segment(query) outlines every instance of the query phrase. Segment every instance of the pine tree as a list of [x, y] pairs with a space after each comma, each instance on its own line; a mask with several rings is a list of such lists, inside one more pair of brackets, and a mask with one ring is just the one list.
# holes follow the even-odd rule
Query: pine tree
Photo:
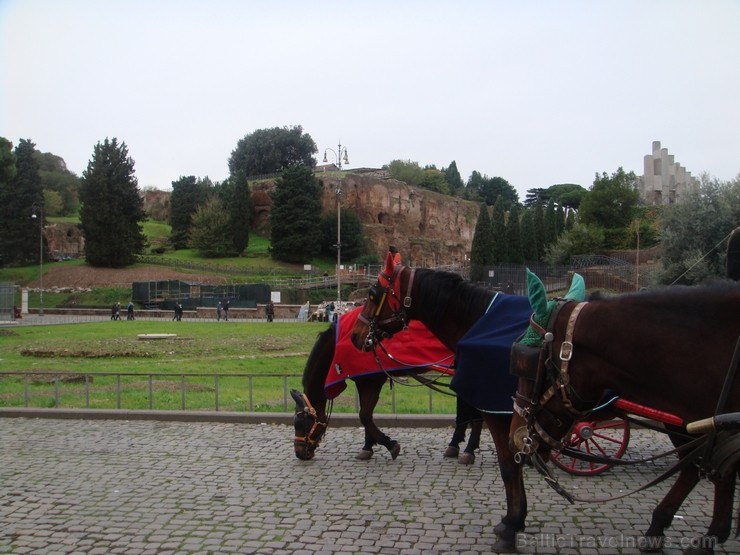
[[198, 207], [204, 205], [212, 191], [212, 184], [208, 178], [201, 180], [193, 176], [181, 177], [176, 181], [172, 182], [172, 192], [170, 200], [170, 218], [171, 230], [170, 241], [176, 250], [187, 248], [189, 241], [189, 236], [193, 217]]
[[539, 260], [539, 253], [537, 248], [537, 244], [534, 208], [529, 208], [524, 211], [521, 221], [522, 255], [525, 263], [532, 263]]
[[226, 209], [220, 198], [214, 196], [197, 208], [192, 220], [189, 237], [189, 246], [198, 250], [203, 257], [211, 258], [233, 256], [233, 245], [229, 233], [230, 222], [224, 215]]
[[109, 141], [106, 137], [104, 142], [95, 146], [92, 158], [82, 176], [80, 224], [85, 240], [85, 258], [91, 266], [122, 267], [134, 263], [138, 254], [142, 253], [147, 243], [141, 224], [146, 218], [135, 175], [134, 162], [129, 156], [125, 142], [118, 143], [116, 137]]
[[[45, 215], [41, 182], [38, 163], [35, 155], [35, 145], [29, 140], [21, 139], [13, 153], [9, 152], [11, 144], [4, 140], [0, 147], [4, 167], [0, 181], [0, 219], [2, 230], [0, 234], [0, 260], [2, 265], [25, 264], [37, 261], [40, 254], [39, 243], [43, 223], [39, 218]], [[36, 213], [37, 219], [31, 217]]]
[[508, 262], [516, 264], [521, 264], [524, 260], [522, 248], [521, 229], [520, 225], [519, 204], [514, 204], [509, 212], [506, 227], [506, 235]]
[[506, 230], [506, 217], [504, 207], [504, 202], [503, 197], [499, 194], [494, 205], [492, 221], [492, 236], [493, 264], [500, 264], [508, 262]]
[[271, 223], [271, 255], [274, 259], [287, 262], [305, 262], [318, 255], [321, 249], [322, 232], [317, 222], [320, 217], [322, 188], [309, 166], [292, 166], [283, 173], [271, 195], [273, 203], [270, 217]]
[[471, 281], [479, 281], [484, 279], [485, 266], [490, 266], [493, 262], [492, 228], [491, 221], [486, 203], [481, 202], [479, 216], [476, 224], [471, 246]]
[[230, 177], [219, 187], [219, 194], [223, 204], [224, 212], [228, 222], [227, 231], [228, 238], [231, 243], [231, 252], [233, 256], [240, 256], [247, 248], [249, 240], [249, 234], [251, 219], [252, 204], [250, 191], [247, 179], [241, 173]]

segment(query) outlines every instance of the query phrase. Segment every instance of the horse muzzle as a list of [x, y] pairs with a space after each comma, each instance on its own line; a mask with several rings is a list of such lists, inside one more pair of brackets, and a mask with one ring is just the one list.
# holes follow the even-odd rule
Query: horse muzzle
[[317, 444], [311, 445], [302, 438], [296, 438], [294, 441], [294, 449], [296, 457], [301, 460], [308, 461], [313, 459], [315, 455]]

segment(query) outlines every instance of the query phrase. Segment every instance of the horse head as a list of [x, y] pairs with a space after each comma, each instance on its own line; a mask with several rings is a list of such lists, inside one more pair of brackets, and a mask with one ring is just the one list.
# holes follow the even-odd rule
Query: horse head
[[356, 322], [351, 332], [351, 339], [355, 347], [364, 351], [371, 350], [384, 339], [392, 337], [395, 333], [407, 328], [408, 318], [407, 311], [411, 306], [411, 288], [415, 271], [400, 264], [395, 264], [393, 254], [389, 252], [386, 259], [385, 267], [380, 273], [375, 284], [369, 288], [368, 297]]
[[317, 414], [306, 395], [294, 389], [292, 389], [290, 394], [296, 403], [296, 411], [294, 417], [295, 436], [294, 443], [294, 448], [296, 457], [302, 460], [310, 460], [313, 458], [321, 440], [326, 431], [327, 425], [326, 420], [320, 419]]
[[[586, 296], [583, 278], [575, 273], [568, 294], [558, 301], [548, 301], [544, 286], [537, 276], [527, 270], [529, 299], [533, 312], [528, 329], [520, 340], [511, 347], [511, 372], [519, 378], [514, 404], [514, 412], [510, 428], [510, 445], [519, 458], [536, 454], [547, 460], [552, 449], [562, 450], [564, 446], [560, 440], [568, 434], [574, 422], [585, 413], [574, 406], [569, 396], [567, 366], [572, 350], [572, 330], [579, 312], [588, 303], [578, 302]], [[571, 335], [555, 342], [556, 327], [561, 326], [565, 321]], [[552, 353], [559, 347], [560, 364], [556, 363]]]

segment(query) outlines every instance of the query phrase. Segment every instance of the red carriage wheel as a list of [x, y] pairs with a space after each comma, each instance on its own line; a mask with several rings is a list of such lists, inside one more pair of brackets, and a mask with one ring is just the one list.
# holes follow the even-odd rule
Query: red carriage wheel
[[[616, 419], [603, 421], [578, 421], [565, 445], [571, 448], [589, 454], [614, 458], [621, 458], [626, 450], [629, 442], [629, 422], [623, 419]], [[558, 451], [553, 451], [551, 458], [555, 465], [570, 474], [586, 476], [595, 475], [602, 473], [610, 468], [610, 464], [585, 461], [564, 455]]]

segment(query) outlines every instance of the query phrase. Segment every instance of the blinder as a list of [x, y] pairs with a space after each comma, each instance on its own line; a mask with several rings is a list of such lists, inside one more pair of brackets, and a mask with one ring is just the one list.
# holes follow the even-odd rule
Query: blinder
[[511, 348], [510, 365], [510, 373], [514, 376], [532, 381], [536, 380], [544, 350], [539, 347], [535, 347], [519, 343], [514, 343]]

